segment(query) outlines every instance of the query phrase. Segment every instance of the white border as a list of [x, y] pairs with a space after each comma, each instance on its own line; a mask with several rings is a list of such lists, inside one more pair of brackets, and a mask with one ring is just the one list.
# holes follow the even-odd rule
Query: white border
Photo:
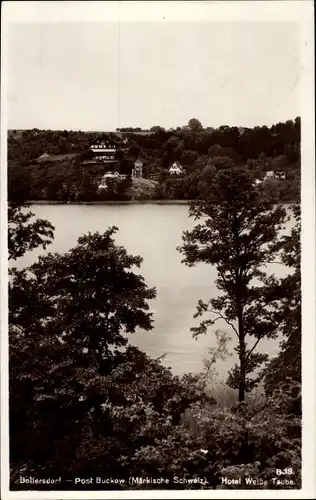
[[[316, 452], [315, 439], [315, 402], [316, 384], [315, 360], [316, 354], [315, 328], [315, 184], [314, 79], [314, 39], [313, 0], [289, 1], [281, 1], [187, 2], [86, 2], [66, 1], [62, 2], [52, 1], [39, 2], [17, 1], [6, 1], [2, 3], [1, 84], [1, 275], [2, 292], [1, 297], [1, 441], [2, 445], [1, 462], [1, 487], [3, 500], [18, 499], [42, 499], [147, 498], [240, 498], [312, 498], [316, 497], [315, 475], [316, 467], [315, 456]], [[190, 21], [203, 22], [230, 21], [294, 21], [299, 23], [301, 31], [301, 80], [300, 84], [302, 129], [302, 283], [303, 305], [302, 329], [303, 333], [303, 454], [303, 488], [299, 490], [233, 490], [151, 491], [147, 490], [106, 492], [74, 491], [70, 492], [58, 491], [45, 492], [39, 491], [8, 492], [9, 473], [8, 468], [8, 409], [7, 405], [8, 383], [7, 288], [8, 281], [6, 232], [7, 222], [6, 206], [7, 106], [6, 54], [7, 42], [6, 31], [10, 22], [26, 23], [43, 22], [117, 22], [119, 18], [121, 22], [175, 21], [180, 22]]]
[[157, 22], [161, 21], [186, 22], [210, 22], [223, 21], [227, 22], [256, 21], [278, 21], [285, 22], [292, 21], [299, 22], [310, 19], [313, 14], [313, 0], [277, 0], [270, 2], [255, 0], [250, 2], [245, 0], [181, 1], [169, 1], [165, 2], [155, 1], [144, 2], [140, 1], [82, 1], [70, 0], [62, 2], [54, 1], [37, 2], [37, 1], [10, 0], [3, 2], [3, 14], [6, 18], [6, 22], [25, 23], [31, 23], [56, 22], [60, 23], [75, 22], [112, 22], [120, 19], [120, 22]]

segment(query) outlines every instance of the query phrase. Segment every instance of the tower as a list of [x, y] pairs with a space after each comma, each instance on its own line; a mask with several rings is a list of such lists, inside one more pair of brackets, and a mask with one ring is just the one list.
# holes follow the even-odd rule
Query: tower
[[135, 162], [134, 164], [134, 168], [132, 171], [132, 177], [135, 178], [142, 178], [142, 169], [143, 165], [142, 161], [138, 158]]

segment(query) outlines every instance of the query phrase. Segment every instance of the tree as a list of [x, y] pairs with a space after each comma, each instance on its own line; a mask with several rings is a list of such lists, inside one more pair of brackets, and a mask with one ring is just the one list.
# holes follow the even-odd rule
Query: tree
[[[115, 226], [102, 233], [89, 234], [79, 238], [77, 247], [64, 254], [50, 254], [43, 256], [26, 271], [22, 271], [16, 275], [11, 290], [12, 309], [11, 318], [11, 325], [19, 325], [19, 332], [23, 326], [22, 318], [32, 317], [33, 328], [45, 329], [47, 333], [55, 334], [57, 327], [63, 339], [79, 349], [85, 347], [96, 356], [101, 364], [107, 357], [111, 357], [110, 346], [124, 346], [127, 342], [126, 334], [134, 332], [137, 326], [149, 331], [152, 327], [151, 313], [147, 312], [149, 308], [147, 301], [154, 298], [156, 294], [155, 289], [149, 289], [141, 276], [131, 272], [131, 267], [140, 267], [142, 257], [129, 255], [124, 248], [114, 244], [113, 236], [117, 230]], [[21, 314], [16, 299], [24, 290], [38, 303], [38, 314], [35, 303], [30, 300]], [[41, 316], [44, 310], [45, 316]]]
[[60, 155], [61, 154], [67, 153], [68, 149], [68, 145], [66, 137], [60, 136], [58, 140], [58, 146]]
[[188, 123], [188, 127], [190, 131], [195, 132], [199, 132], [203, 130], [203, 126], [201, 122], [197, 119], [195, 118], [191, 118]]
[[132, 157], [126, 155], [120, 162], [119, 165], [119, 170], [120, 174], [131, 176], [133, 167], [134, 167], [134, 162]]
[[[190, 122], [191, 126], [187, 125], [178, 130], [171, 129], [167, 131], [156, 125], [148, 135], [137, 134], [131, 126], [124, 129], [131, 132], [129, 136], [130, 157], [133, 163], [138, 156], [145, 158], [147, 165], [154, 164], [164, 167], [177, 160], [184, 165], [188, 173], [193, 172], [195, 159], [207, 154], [213, 158], [220, 156], [230, 157], [236, 164], [245, 163], [249, 160], [249, 165], [261, 178], [267, 170], [286, 168], [286, 180], [275, 193], [278, 201], [290, 202], [299, 201], [300, 152], [300, 119], [274, 125], [270, 128], [264, 126], [251, 128], [222, 126], [216, 129], [204, 128], [199, 120], [193, 118]], [[67, 152], [67, 148], [74, 152], [78, 152], [75, 162], [92, 159], [93, 154], [90, 150], [90, 144], [96, 140], [103, 140], [112, 142], [120, 142], [116, 134], [63, 131], [33, 131], [24, 132], [15, 136], [10, 133], [8, 137], [8, 187], [10, 201], [48, 199], [50, 192], [56, 200], [74, 199], [79, 186], [72, 173], [71, 161], [66, 157], [62, 163], [57, 163], [58, 157], [46, 163], [33, 161], [45, 152]], [[92, 187], [97, 174], [87, 163], [84, 167]], [[56, 183], [56, 188], [50, 189], [48, 179], [44, 178], [44, 169], [51, 172], [51, 181]], [[98, 190], [89, 190], [89, 199], [99, 200]], [[69, 184], [68, 192], [75, 193], [68, 196], [61, 184]], [[118, 150], [118, 159], [121, 164], [120, 168], [125, 161]], [[279, 164], [284, 154], [286, 158], [286, 165]], [[266, 161], [259, 157], [265, 154]]]
[[8, 209], [8, 247], [9, 259], [14, 260], [24, 255], [28, 251], [30, 251], [40, 246], [46, 249], [47, 245], [49, 245], [54, 237], [54, 226], [46, 220], [40, 219], [30, 222], [34, 215], [31, 211], [22, 211], [28, 205], [24, 204], [10, 203]]
[[154, 126], [150, 128], [150, 131], [153, 132], [164, 131], [165, 129], [163, 127], [159, 126]]
[[[10, 298], [10, 447], [11, 489], [30, 489], [30, 484], [18, 484], [21, 475], [43, 479], [62, 477], [57, 486], [37, 484], [35, 489], [83, 489], [81, 484], [75, 486], [66, 479], [76, 477], [103, 477], [122, 478], [146, 476], [156, 478], [163, 476], [170, 481], [167, 485], [149, 485], [149, 489], [202, 488], [199, 483], [178, 484], [172, 480], [176, 476], [190, 480], [207, 477], [208, 482], [203, 488], [221, 488], [221, 476], [233, 479], [254, 474], [260, 481], [275, 478], [275, 470], [293, 467], [294, 488], [300, 488], [300, 419], [293, 410], [298, 395], [289, 384], [262, 401], [258, 397], [252, 406], [249, 397], [244, 412], [214, 407], [215, 400], [206, 391], [206, 382], [212, 374], [212, 364], [227, 355], [226, 344], [227, 336], [217, 332], [218, 348], [209, 350], [211, 358], [201, 376], [188, 374], [180, 378], [175, 376], [156, 359], [151, 359], [137, 348], [127, 345], [129, 334], [137, 327], [151, 329], [152, 320], [148, 304], [155, 293], [154, 289], [148, 289], [142, 277], [132, 271], [141, 264], [141, 257], [128, 255], [124, 248], [116, 245], [113, 238], [117, 228], [111, 228], [103, 234], [89, 234], [79, 239], [77, 247], [62, 255], [52, 253], [24, 271], [15, 272], [9, 288]], [[281, 253], [287, 266], [300, 261], [293, 233], [275, 244], [273, 252]], [[274, 294], [284, 298], [283, 306], [286, 310], [285, 288], [290, 299], [291, 292], [282, 281], [274, 284]], [[124, 485], [118, 484], [115, 488], [124, 489], [131, 487], [127, 481]], [[100, 489], [99, 485], [92, 484], [85, 489]], [[102, 484], [102, 489], [113, 489], [113, 485]], [[276, 306], [272, 320], [278, 323]], [[227, 174], [222, 190], [232, 174]], [[295, 297], [299, 300], [299, 291], [296, 287]], [[267, 213], [263, 221], [269, 222]], [[250, 220], [249, 205], [246, 210]], [[225, 176], [222, 170], [217, 176]]]
[[8, 163], [8, 201], [16, 204], [20, 203], [23, 204], [25, 200], [30, 199], [31, 186], [32, 182], [32, 177], [30, 174], [30, 169], [26, 166], [22, 166], [21, 162], [12, 161], [11, 162], [9, 158]]
[[[257, 380], [250, 377], [259, 365], [267, 359], [267, 355], [254, 352], [262, 337], [273, 338], [279, 333], [279, 327], [270, 319], [269, 308], [278, 298], [274, 297], [272, 284], [263, 268], [273, 257], [273, 245], [278, 241], [278, 232], [286, 219], [286, 212], [281, 206], [274, 207], [255, 187], [252, 176], [244, 167], [231, 169], [214, 170], [213, 180], [199, 183], [199, 198], [190, 204], [190, 216], [203, 221], [191, 230], [183, 233], [183, 244], [179, 249], [184, 256], [183, 262], [190, 267], [202, 262], [216, 266], [218, 277], [216, 281], [217, 288], [222, 292], [219, 297], [211, 299], [207, 302], [199, 301], [195, 318], [210, 312], [211, 317], [192, 329], [194, 337], [207, 332], [208, 328], [220, 319], [225, 320], [235, 333], [238, 340], [238, 364], [230, 374], [228, 382], [234, 388], [238, 388], [240, 402], [245, 401], [245, 393], [255, 386]], [[253, 341], [251, 346], [247, 344], [249, 340]]]
[[263, 183], [262, 184], [261, 188], [264, 192], [266, 197], [267, 198], [272, 202], [277, 203], [280, 198], [279, 199], [280, 193], [280, 186], [279, 182], [275, 179], [265, 179]]
[[126, 178], [121, 180], [117, 181], [117, 188], [116, 190], [118, 199], [120, 200], [124, 200], [129, 199], [129, 195], [128, 192], [131, 187], [133, 184], [131, 175], [127, 175]]
[[275, 250], [279, 252], [279, 258], [283, 264], [293, 271], [287, 276], [279, 280], [277, 285], [279, 289], [281, 300], [274, 312], [274, 321], [280, 324], [284, 338], [281, 343], [281, 350], [277, 357], [272, 360], [264, 371], [265, 383], [266, 392], [270, 393], [289, 377], [295, 382], [301, 383], [301, 276], [300, 267], [301, 253], [300, 236], [301, 232], [300, 209], [300, 205], [293, 205], [292, 210], [296, 222], [289, 235], [283, 236], [276, 246]]
[[129, 148], [128, 154], [133, 158], [137, 158], [141, 153], [141, 148], [135, 143], [133, 143]]
[[182, 381], [157, 361], [151, 359], [134, 347], [126, 347], [129, 335], [137, 328], [152, 329], [152, 315], [147, 302], [155, 297], [155, 290], [147, 287], [142, 277], [131, 270], [140, 266], [142, 259], [138, 256], [129, 255], [123, 247], [115, 245], [113, 237], [117, 230], [114, 226], [102, 234], [89, 234], [78, 239], [78, 246], [63, 255], [53, 254], [41, 258], [27, 270], [15, 272], [10, 288], [10, 453], [12, 480], [21, 470], [36, 477], [66, 476], [94, 474], [123, 477], [138, 469], [138, 453], [144, 445], [156, 445], [158, 440], [166, 438], [186, 407], [197, 399], [194, 386]]
[[220, 169], [222, 168], [226, 169], [229, 168], [233, 168], [237, 165], [236, 164], [230, 157], [226, 156], [213, 156], [208, 160], [207, 164], [216, 167], [216, 169]]

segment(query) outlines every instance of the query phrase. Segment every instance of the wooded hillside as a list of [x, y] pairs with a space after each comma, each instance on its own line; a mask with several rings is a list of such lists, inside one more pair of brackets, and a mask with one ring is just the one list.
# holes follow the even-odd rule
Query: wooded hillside
[[[269, 181], [264, 186], [276, 201], [291, 202], [300, 200], [300, 117], [283, 123], [279, 123], [269, 128], [265, 126], [250, 128], [222, 126], [217, 129], [203, 127], [198, 119], [191, 119], [187, 126], [171, 130], [165, 130], [160, 126], [152, 127], [151, 132], [125, 128], [113, 133], [72, 131], [32, 130], [11, 130], [8, 134], [8, 183], [10, 200], [36, 200], [89, 201], [107, 199], [130, 200], [130, 182], [117, 182], [106, 192], [100, 193], [97, 187], [101, 177], [109, 167], [105, 165], [88, 165], [82, 163], [89, 153], [90, 144], [95, 141], [104, 140], [117, 144], [117, 170], [121, 173], [130, 175], [135, 160], [139, 157], [143, 160], [143, 177], [157, 181], [156, 188], [147, 193], [140, 193], [140, 198], [151, 199], [195, 199], [198, 195], [198, 185], [208, 168], [214, 166], [218, 169], [246, 165], [252, 173], [254, 178], [263, 179], [267, 171], [283, 171], [286, 179]], [[169, 169], [175, 160], [179, 162], [185, 170], [184, 175], [169, 175]], [[128, 138], [127, 145], [122, 146], [122, 137]], [[46, 152], [50, 158], [37, 159]]]

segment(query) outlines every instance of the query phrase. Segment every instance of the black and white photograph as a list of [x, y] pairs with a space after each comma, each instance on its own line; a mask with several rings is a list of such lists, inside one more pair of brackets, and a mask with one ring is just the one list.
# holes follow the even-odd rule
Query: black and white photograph
[[1, 147], [1, 246], [2, 432], [2, 484], [4, 500], [57, 498], [210, 498], [315, 498], [315, 210], [313, 2], [309, 1], [201, 2], [22, 2], [4, 1], [2, 6]]

